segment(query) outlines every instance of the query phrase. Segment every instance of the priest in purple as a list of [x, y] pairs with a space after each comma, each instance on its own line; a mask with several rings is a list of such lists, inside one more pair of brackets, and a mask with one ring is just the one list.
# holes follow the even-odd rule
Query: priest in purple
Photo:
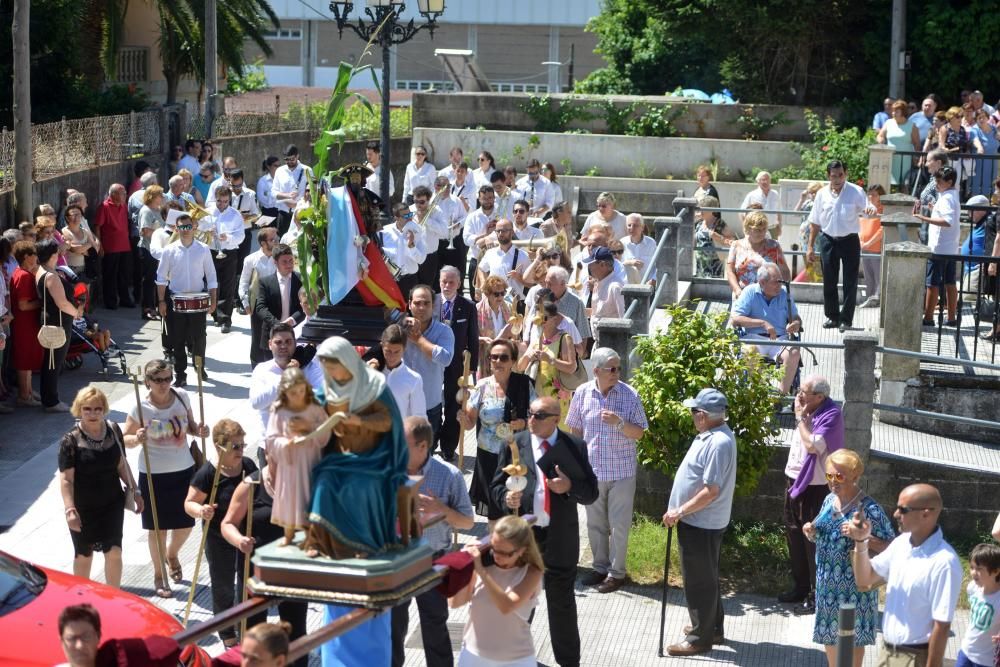
[[786, 480], [786, 494], [784, 500], [784, 518], [794, 587], [778, 595], [779, 602], [795, 603], [795, 614], [811, 614], [814, 610], [815, 569], [815, 547], [802, 532], [803, 524], [813, 521], [817, 515], [829, 490], [826, 477], [826, 457], [832, 452], [844, 446], [844, 426], [841, 408], [830, 398], [830, 385], [827, 379], [816, 374], [803, 378], [794, 406], [796, 422], [793, 430], [785, 472]]

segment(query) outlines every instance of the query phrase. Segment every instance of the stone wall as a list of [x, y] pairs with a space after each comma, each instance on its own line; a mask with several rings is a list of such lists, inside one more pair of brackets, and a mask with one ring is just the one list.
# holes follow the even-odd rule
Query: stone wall
[[[483, 127], [490, 130], [534, 130], [535, 122], [521, 107], [531, 96], [521, 93], [413, 93], [413, 126], [433, 128], [470, 128]], [[673, 123], [683, 136], [743, 140], [742, 127], [737, 121], [747, 104], [719, 105], [687, 102], [664, 96], [600, 96], [599, 101], [610, 99], [619, 108], [636, 101], [649, 108], [664, 106], [683, 107], [686, 112]], [[770, 119], [783, 112], [788, 123], [776, 126], [763, 135], [766, 139], [777, 141], [801, 141], [810, 139], [804, 115], [804, 107], [765, 105], [752, 105], [757, 118]], [[583, 129], [593, 132], [606, 132], [606, 124], [603, 118], [572, 122], [572, 129]], [[819, 115], [839, 118], [840, 112], [835, 108], [814, 108]], [[588, 105], [593, 101], [576, 95], [575, 105]], [[565, 94], [554, 94], [549, 97], [555, 100], [564, 100], [573, 96]]]
[[[1000, 402], [1000, 378], [993, 376], [945, 374], [921, 371], [920, 375], [905, 383], [901, 407], [914, 408], [925, 411], [997, 422], [997, 406]], [[978, 426], [950, 422], [946, 424], [949, 436], [957, 438], [967, 438], [983, 442], [1000, 443], [1000, 429], [988, 429]], [[885, 411], [882, 418], [904, 427], [940, 435], [944, 424], [936, 420], [919, 416], [895, 413], [888, 420], [889, 414]]]

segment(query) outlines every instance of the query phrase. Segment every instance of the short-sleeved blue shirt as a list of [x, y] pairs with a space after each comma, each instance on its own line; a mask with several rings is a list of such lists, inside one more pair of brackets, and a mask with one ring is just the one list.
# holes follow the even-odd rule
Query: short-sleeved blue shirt
[[676, 472], [668, 506], [671, 510], [679, 507], [693, 497], [705, 486], [719, 486], [719, 494], [707, 507], [683, 517], [682, 521], [692, 526], [705, 529], [723, 529], [729, 524], [735, 487], [737, 456], [735, 437], [728, 425], [724, 423], [697, 435]]

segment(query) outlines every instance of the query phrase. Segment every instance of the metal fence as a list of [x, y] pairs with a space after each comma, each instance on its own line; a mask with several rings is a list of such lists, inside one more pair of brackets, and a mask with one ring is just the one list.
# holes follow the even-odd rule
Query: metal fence
[[[953, 153], [949, 155], [950, 164], [957, 170], [958, 180], [956, 185], [960, 190], [963, 202], [970, 196], [980, 194], [990, 198], [994, 190], [994, 184], [998, 177], [1000, 154]], [[931, 180], [925, 166], [927, 153], [914, 151], [895, 151], [891, 167], [891, 187], [899, 191], [918, 196]]]

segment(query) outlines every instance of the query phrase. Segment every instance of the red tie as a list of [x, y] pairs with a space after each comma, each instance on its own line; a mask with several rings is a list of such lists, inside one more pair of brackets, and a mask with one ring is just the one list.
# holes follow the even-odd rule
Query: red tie
[[[544, 496], [543, 507], [545, 514], [551, 517], [550, 510], [550, 490], [546, 482], [546, 479], [543, 474], [541, 481], [544, 485]], [[542, 440], [541, 447], [543, 455], [548, 452], [551, 446], [548, 440]]]

